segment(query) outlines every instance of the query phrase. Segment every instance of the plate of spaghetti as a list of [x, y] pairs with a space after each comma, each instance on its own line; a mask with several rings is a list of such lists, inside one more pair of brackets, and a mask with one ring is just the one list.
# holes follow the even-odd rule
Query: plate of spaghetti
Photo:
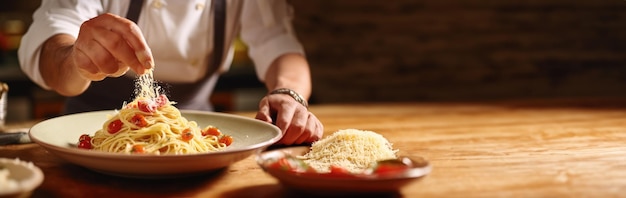
[[126, 177], [155, 178], [189, 176], [219, 170], [248, 157], [280, 140], [282, 133], [276, 126], [251, 118], [231, 114], [188, 110], [178, 110], [164, 94], [151, 97], [138, 97], [116, 110], [97, 111], [66, 115], [45, 120], [33, 126], [29, 133], [31, 139], [52, 153], [70, 162], [102, 173]]

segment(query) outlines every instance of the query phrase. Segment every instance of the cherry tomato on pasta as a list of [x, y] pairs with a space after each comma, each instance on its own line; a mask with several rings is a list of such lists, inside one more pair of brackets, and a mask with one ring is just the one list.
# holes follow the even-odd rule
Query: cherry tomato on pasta
[[191, 129], [188, 128], [184, 130], [181, 134], [181, 138], [183, 141], [188, 142], [192, 139], [193, 139], [193, 134], [191, 130]]
[[137, 153], [142, 154], [140, 153], [145, 153], [145, 150], [143, 146], [141, 145], [133, 145], [132, 150], [131, 148], [131, 153]]
[[107, 128], [108, 133], [113, 134], [114, 134], [120, 131], [122, 127], [123, 124], [121, 120], [117, 119], [118, 120], [115, 120], [110, 123], [109, 124]]
[[137, 114], [132, 117], [130, 122], [139, 127], [144, 127], [148, 126], [148, 122], [146, 118], [141, 114]]
[[202, 131], [202, 135], [204, 136], [211, 135], [216, 136], [220, 136], [221, 134], [221, 133], [217, 127], [209, 126], [207, 127], [203, 130]]
[[156, 103], [152, 101], [148, 100], [140, 100], [137, 102], [138, 108], [138, 109], [144, 112], [149, 112], [147, 113], [155, 112], [156, 110]]
[[84, 141], [91, 141], [91, 136], [87, 134], [84, 134], [79, 137], [79, 142]]
[[79, 142], [77, 147], [83, 149], [91, 149], [92, 147], [92, 145], [90, 141], [81, 141]]
[[162, 94], [160, 95], [155, 100], [155, 101], [157, 108], [163, 107], [164, 106], [168, 104], [169, 102], [169, 100], [166, 95]]
[[221, 143], [223, 143], [227, 146], [231, 145], [233, 141], [233, 138], [231, 136], [225, 135], [223, 136], [219, 139], [220, 144]]

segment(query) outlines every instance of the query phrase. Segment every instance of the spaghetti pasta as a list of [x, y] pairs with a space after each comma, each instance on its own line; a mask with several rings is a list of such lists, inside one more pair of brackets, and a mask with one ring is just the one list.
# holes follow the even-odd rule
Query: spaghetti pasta
[[105, 121], [102, 127], [91, 136], [85, 134], [79, 138], [78, 148], [89, 149], [108, 152], [132, 154], [138, 153], [151, 154], [188, 154], [208, 152], [221, 150], [230, 145], [233, 140], [231, 136], [222, 133], [217, 127], [209, 125], [201, 129], [196, 122], [187, 120], [166, 96], [162, 94], [157, 96], [158, 90], [153, 89], [152, 81], [146, 83], [150, 76], [144, 80], [140, 78], [138, 87], [141, 91], [133, 101], [125, 105], [113, 115]]

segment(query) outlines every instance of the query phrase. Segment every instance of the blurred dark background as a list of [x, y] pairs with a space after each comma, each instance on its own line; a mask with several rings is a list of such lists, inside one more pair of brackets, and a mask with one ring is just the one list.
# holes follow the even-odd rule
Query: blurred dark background
[[293, 0], [296, 16], [295, 27], [306, 49], [313, 68], [315, 100], [319, 103], [365, 101], [480, 100], [520, 98], [622, 96], [626, 94], [626, 1], [620, 0], [586, 1], [580, 0], [458, 0], [436, 1], [414, 0], [374, 1], [348, 0], [319, 0], [315, 1]]
[[[415, 0], [375, 1], [351, 0], [290, 0], [295, 14], [294, 27], [307, 52], [312, 68], [314, 91], [311, 102], [315, 104], [361, 102], [445, 101], [466, 100], [492, 100], [534, 98], [589, 97], [621, 97], [626, 95], [626, 0], [585, 1], [581, 0], [482, 0], [459, 0], [437, 1]], [[54, 116], [62, 101], [61, 97], [33, 86], [21, 73], [14, 57], [15, 46], [8, 43], [0, 60], [0, 81], [9, 82], [11, 96], [9, 104], [14, 119], [28, 119]], [[213, 100], [221, 111], [254, 110], [259, 99], [265, 92], [255, 77], [251, 64], [245, 55], [245, 45], [238, 43], [238, 51], [233, 68], [221, 81]], [[29, 24], [32, 13], [39, 5], [39, 0], [3, 1], [0, 10], [0, 20], [6, 40], [18, 40]]]

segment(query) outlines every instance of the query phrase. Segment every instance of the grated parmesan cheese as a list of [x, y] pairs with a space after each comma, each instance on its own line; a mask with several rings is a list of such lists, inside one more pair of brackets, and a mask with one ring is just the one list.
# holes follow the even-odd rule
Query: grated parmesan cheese
[[378, 161], [397, 158], [396, 154], [397, 150], [394, 150], [391, 143], [381, 135], [372, 131], [368, 131], [355, 129], [342, 129], [312, 144], [310, 151], [303, 155], [298, 157], [317, 171], [323, 173], [330, 172], [330, 165], [340, 166], [353, 173], [363, 172], [362, 171]]
[[154, 68], [152, 69], [151, 69], [146, 73], [138, 77], [135, 81], [135, 95], [137, 98], [141, 98], [141, 97], [153, 99], [160, 95], [161, 89], [156, 83], [156, 82], [153, 77], [153, 72]]

